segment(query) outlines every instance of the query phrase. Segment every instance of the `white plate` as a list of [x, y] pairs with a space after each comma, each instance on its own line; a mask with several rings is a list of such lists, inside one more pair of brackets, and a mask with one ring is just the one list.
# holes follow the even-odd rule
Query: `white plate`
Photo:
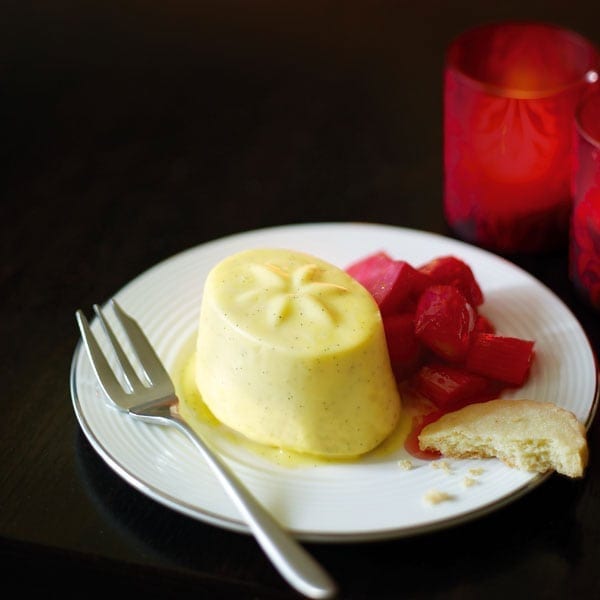
[[[282, 247], [309, 252], [341, 267], [380, 249], [416, 265], [441, 255], [452, 254], [468, 262], [485, 293], [485, 302], [481, 309], [503, 334], [536, 340], [536, 356], [529, 381], [517, 396], [547, 400], [570, 410], [589, 427], [597, 404], [597, 373], [594, 355], [579, 323], [561, 301], [541, 283], [511, 263], [481, 249], [437, 235], [383, 225], [348, 223], [326, 223], [286, 226], [247, 232], [207, 243], [174, 256], [143, 273], [114, 295], [123, 307], [139, 321], [169, 370], [173, 369], [194, 338], [205, 277], [212, 266], [230, 254], [252, 247]], [[356, 541], [398, 537], [442, 528], [472, 519], [513, 501], [542, 482], [544, 478], [508, 468], [495, 459], [483, 461], [452, 461], [450, 472], [433, 468], [430, 462], [412, 459], [413, 469], [403, 471], [398, 462], [410, 457], [403, 449], [351, 463], [291, 467], [279, 465], [236, 444], [215, 429], [210, 432], [212, 440], [242, 480], [284, 526], [301, 539], [315, 541]], [[138, 490], [166, 506], [197, 519], [232, 530], [248, 532], [235, 509], [188, 440], [176, 430], [137, 422], [111, 407], [96, 382], [88, 357], [79, 343], [74, 355], [71, 372], [72, 399], [79, 423], [92, 446], [115, 471]], [[424, 503], [424, 494], [433, 489], [449, 493], [453, 499], [434, 505]], [[465, 487], [463, 481], [473, 467], [484, 467], [474, 486]]]

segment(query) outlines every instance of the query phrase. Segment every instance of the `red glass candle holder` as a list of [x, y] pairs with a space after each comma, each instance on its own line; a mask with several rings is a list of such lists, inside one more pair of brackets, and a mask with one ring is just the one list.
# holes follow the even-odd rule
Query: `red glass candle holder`
[[596, 90], [584, 99], [576, 114], [575, 151], [575, 166], [573, 172], [573, 192], [574, 202], [571, 223], [570, 254], [570, 276], [575, 286], [585, 299], [594, 307], [600, 310], [600, 90]]
[[594, 45], [576, 33], [543, 23], [508, 22], [482, 26], [463, 33], [449, 46], [446, 57], [444, 95], [444, 209], [448, 225], [463, 239], [501, 253], [538, 252], [562, 245], [566, 248], [572, 202], [571, 189], [572, 128], [575, 109], [586, 88], [597, 78], [599, 55]]

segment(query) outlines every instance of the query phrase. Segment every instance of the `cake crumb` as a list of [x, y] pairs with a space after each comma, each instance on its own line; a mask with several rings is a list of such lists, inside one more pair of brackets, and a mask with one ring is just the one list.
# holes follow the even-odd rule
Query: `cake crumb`
[[479, 468], [470, 468], [468, 472], [469, 472], [469, 474], [475, 477], [477, 477], [484, 473], [484, 469], [482, 468], [477, 467]]
[[431, 465], [432, 468], [441, 470], [447, 473], [451, 473], [451, 468], [449, 463], [445, 460], [438, 460], [432, 462]]
[[431, 489], [424, 494], [423, 499], [426, 503], [432, 505], [436, 505], [442, 502], [452, 500], [454, 497], [449, 493], [434, 489]]
[[413, 467], [413, 462], [407, 459], [403, 459], [405, 460], [399, 460], [397, 464], [403, 470], [408, 471], [406, 470], [411, 470]]
[[463, 486], [467, 488], [475, 485], [478, 483], [477, 480], [471, 477], [467, 476], [465, 476], [463, 480]]

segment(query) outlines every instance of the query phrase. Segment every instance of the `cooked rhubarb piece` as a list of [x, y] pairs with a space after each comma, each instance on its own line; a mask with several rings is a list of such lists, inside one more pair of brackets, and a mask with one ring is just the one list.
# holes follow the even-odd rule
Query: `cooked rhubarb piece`
[[446, 360], [454, 362], [462, 360], [465, 356], [469, 347], [471, 335], [475, 325], [476, 317], [475, 310], [460, 291], [449, 285], [434, 285], [425, 290], [419, 300], [415, 314], [415, 332], [418, 339], [436, 354]]
[[374, 298], [383, 316], [400, 311], [407, 302], [414, 301], [430, 283], [429, 278], [418, 271], [407, 262], [393, 259], [384, 252], [378, 252], [367, 257], [350, 266], [346, 269], [349, 274], [366, 288]]
[[470, 267], [463, 261], [453, 256], [442, 256], [434, 259], [419, 268], [420, 272], [429, 276], [435, 284], [442, 284], [451, 285], [459, 289], [472, 306], [476, 307], [483, 303], [484, 298], [483, 294]]
[[412, 383], [415, 390], [431, 400], [440, 408], [445, 408], [483, 393], [488, 385], [487, 379], [469, 372], [462, 369], [440, 364], [423, 365], [413, 377]]
[[480, 314], [478, 314], [476, 320], [475, 326], [474, 328], [474, 332], [483, 333], [495, 333], [496, 329], [493, 323], [487, 318]]
[[414, 372], [420, 363], [423, 353], [423, 347], [420, 341], [416, 337], [414, 329], [414, 317], [412, 313], [401, 313], [383, 317], [383, 321], [391, 364], [397, 380], [401, 381], [405, 379]]
[[421, 450], [418, 439], [421, 432], [426, 426], [436, 421], [444, 415], [446, 411], [440, 410], [436, 410], [432, 412], [413, 416], [411, 429], [405, 441], [405, 448], [414, 457], [427, 460], [432, 460], [442, 457], [441, 453], [433, 450], [429, 451]]
[[534, 342], [513, 337], [509, 337], [486, 333], [473, 333], [471, 344], [466, 357], [465, 365], [468, 370], [474, 373], [514, 385], [519, 386], [524, 384], [528, 376], [534, 353]]

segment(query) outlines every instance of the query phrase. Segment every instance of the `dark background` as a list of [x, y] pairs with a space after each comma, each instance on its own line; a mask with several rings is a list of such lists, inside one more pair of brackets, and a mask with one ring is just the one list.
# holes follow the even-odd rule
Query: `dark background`
[[[2, 312], [0, 454], [0, 568], [5, 581], [15, 580], [20, 590], [56, 595], [74, 591], [140, 591], [156, 597], [243, 598], [295, 598], [250, 537], [217, 529], [169, 511], [133, 490], [100, 460], [77, 427], [68, 387], [70, 361], [78, 339], [73, 311], [104, 301], [143, 270], [182, 250], [231, 233], [287, 223], [368, 220], [451, 235], [442, 214], [441, 86], [444, 48], [461, 30], [488, 21], [508, 18], [544, 20], [570, 27], [600, 44], [600, 4], [575, 0], [487, 2], [483, 1], [271, 2], [64, 1], [8, 2], [0, 9], [0, 220], [1, 226], [0, 305]], [[597, 422], [589, 432], [592, 461], [586, 478], [576, 482], [555, 476], [521, 500], [469, 525], [415, 538], [365, 544], [309, 545], [311, 551], [340, 583], [343, 598], [554, 598], [600, 596], [600, 469], [595, 461], [600, 439]], [[596, 351], [600, 348], [599, 316], [576, 297], [567, 278], [566, 249], [549, 255], [508, 257], [555, 290], [581, 321]]]

